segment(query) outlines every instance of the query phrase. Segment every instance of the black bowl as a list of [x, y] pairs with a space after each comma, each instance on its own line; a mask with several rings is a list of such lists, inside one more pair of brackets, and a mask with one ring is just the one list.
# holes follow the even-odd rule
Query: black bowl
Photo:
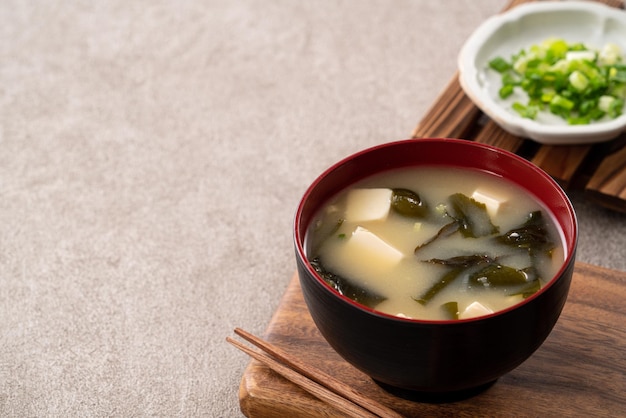
[[[463, 140], [447, 139], [412, 139], [380, 145], [355, 154], [334, 165], [317, 178], [305, 193], [297, 209], [294, 225], [294, 239], [298, 273], [305, 301], [316, 325], [331, 347], [348, 362], [385, 386], [432, 394], [460, 393], [487, 385], [517, 367], [536, 351], [548, 336], [559, 317], [567, 297], [573, 272], [577, 242], [577, 220], [571, 203], [559, 185], [547, 174], [529, 162], [511, 153], [492, 147]], [[316, 213], [328, 199], [364, 177], [387, 170], [422, 164], [436, 164], [479, 169], [510, 180], [524, 188], [550, 210], [562, 232], [565, 246], [565, 259], [557, 274], [539, 291], [513, 307], [483, 317], [452, 321], [432, 321], [401, 318], [381, 313], [359, 304], [333, 290], [315, 271], [309, 262], [305, 250], [305, 235]]]

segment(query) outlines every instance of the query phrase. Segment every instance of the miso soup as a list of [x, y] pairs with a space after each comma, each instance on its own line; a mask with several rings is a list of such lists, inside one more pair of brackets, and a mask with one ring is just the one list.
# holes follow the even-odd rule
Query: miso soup
[[378, 311], [403, 317], [430, 320], [464, 319], [490, 314], [514, 305], [535, 293], [555, 275], [565, 258], [563, 240], [550, 212], [527, 192], [511, 182], [482, 171], [439, 166], [428, 166], [393, 170], [368, 177], [335, 196], [317, 214], [307, 232], [307, 257], [326, 283], [349, 298]]

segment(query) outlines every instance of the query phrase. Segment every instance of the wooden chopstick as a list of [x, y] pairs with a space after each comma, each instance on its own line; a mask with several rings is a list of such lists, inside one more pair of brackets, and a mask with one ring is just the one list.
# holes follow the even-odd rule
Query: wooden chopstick
[[357, 418], [361, 417], [374, 418], [379, 417], [357, 404], [327, 389], [323, 386], [311, 380], [287, 366], [267, 355], [251, 349], [240, 342], [227, 336], [227, 341], [239, 349], [267, 366], [274, 371], [316, 397], [332, 406], [338, 410], [352, 417]]
[[266, 353], [261, 353], [250, 348], [238, 341], [227, 336], [226, 340], [231, 344], [262, 363], [308, 392], [342, 412], [354, 417], [378, 417], [401, 418], [402, 415], [387, 407], [359, 393], [350, 387], [324, 372], [309, 365], [288, 354], [281, 349], [237, 327], [234, 332]]

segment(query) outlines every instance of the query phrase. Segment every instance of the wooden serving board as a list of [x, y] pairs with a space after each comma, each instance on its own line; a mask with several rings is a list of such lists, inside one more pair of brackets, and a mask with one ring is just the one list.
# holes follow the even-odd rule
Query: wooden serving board
[[[366, 395], [408, 417], [427, 416], [576, 416], [626, 416], [626, 272], [619, 272], [577, 262], [569, 296], [561, 316], [552, 332], [545, 342], [527, 361], [482, 392], [466, 399], [443, 403], [430, 403], [391, 394], [339, 357], [321, 336], [309, 314], [302, 295], [297, 275], [292, 278], [280, 304], [265, 333], [264, 338], [311, 365], [331, 374]], [[245, 371], [239, 389], [241, 411], [249, 418], [268, 417], [339, 417], [343, 416], [330, 405], [315, 398], [255, 360], [251, 360]]]
[[[531, 161], [552, 176], [567, 190], [583, 190], [588, 199], [610, 209], [626, 213], [626, 133], [613, 140], [593, 145], [555, 146], [542, 145], [534, 141], [512, 135], [502, 129], [479, 110], [463, 92], [456, 73], [412, 133], [413, 138], [435, 137], [460, 138], [493, 145], [515, 153]], [[595, 0], [613, 7], [624, 8], [623, 0]], [[513, 0], [504, 10], [509, 9], [530, 0]]]

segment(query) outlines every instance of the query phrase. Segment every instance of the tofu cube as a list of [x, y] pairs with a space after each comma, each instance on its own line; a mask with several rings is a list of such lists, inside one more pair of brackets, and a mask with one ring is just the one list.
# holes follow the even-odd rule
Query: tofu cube
[[353, 233], [348, 243], [354, 250], [362, 254], [362, 260], [367, 263], [367, 260], [378, 265], [387, 265], [391, 267], [399, 262], [404, 256], [404, 254], [367, 229], [360, 226], [358, 226]]
[[496, 216], [501, 205], [505, 200], [505, 199], [484, 192], [479, 190], [473, 192], [471, 197], [478, 202], [485, 204], [488, 212], [491, 217]]
[[363, 227], [359, 226], [338, 245], [336, 249], [326, 255], [326, 262], [330, 265], [342, 266], [338, 273], [357, 281], [360, 286], [381, 294], [386, 294], [389, 290], [387, 286], [389, 274], [393, 271], [405, 256], [403, 253], [371, 231]]
[[477, 301], [476, 301], [467, 306], [467, 307], [464, 311], [459, 314], [459, 319], [465, 319], [477, 317], [489, 314], [495, 312]]
[[346, 220], [350, 222], [358, 222], [378, 220], [384, 220], [389, 213], [392, 195], [392, 190], [387, 188], [373, 188], [369, 189], [355, 189], [350, 191], [347, 196], [346, 215]]

